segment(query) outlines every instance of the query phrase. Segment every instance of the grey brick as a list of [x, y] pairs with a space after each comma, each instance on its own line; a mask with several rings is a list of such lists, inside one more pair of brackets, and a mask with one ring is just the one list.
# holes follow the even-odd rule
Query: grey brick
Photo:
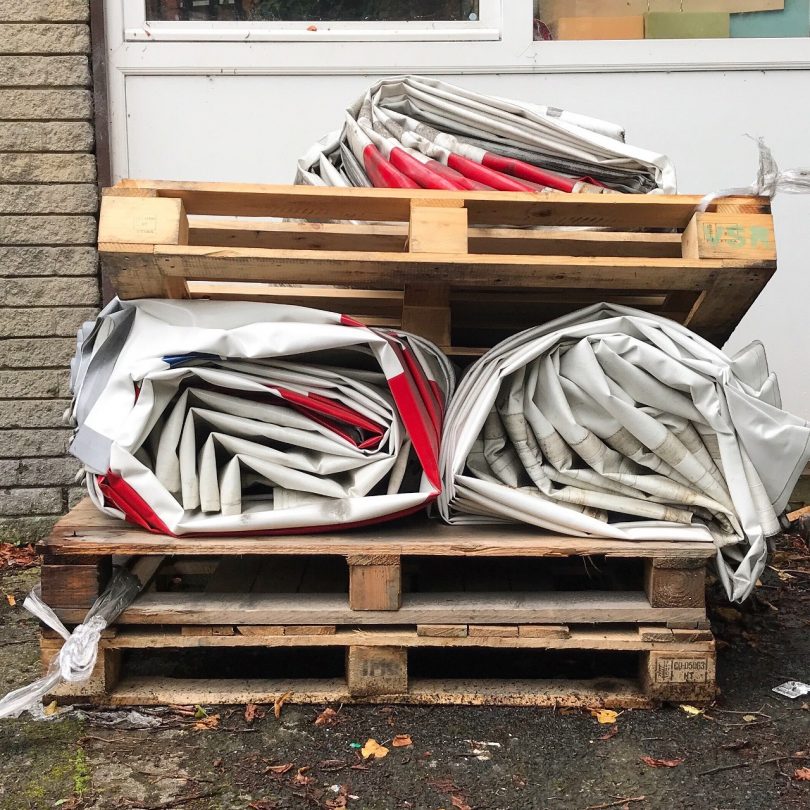
[[7, 22], [86, 22], [89, 17], [89, 0], [23, 0], [4, 0], [0, 5], [0, 21]]
[[89, 183], [95, 182], [96, 170], [95, 157], [90, 154], [35, 154], [25, 153], [19, 154], [7, 153], [0, 155], [0, 182], [13, 183]]
[[58, 87], [73, 86], [89, 87], [91, 80], [88, 59], [85, 55], [56, 56], [0, 56], [0, 85], [8, 87], [17, 86], [54, 86]]
[[0, 121], [0, 151], [47, 152], [91, 152], [94, 146], [94, 131], [91, 123], [78, 121], [40, 121], [36, 122], [18, 121]]
[[15, 515], [33, 515], [60, 514], [63, 509], [62, 489], [54, 488], [14, 488], [0, 490], [0, 515], [8, 516]]
[[97, 275], [98, 266], [97, 251], [92, 247], [46, 247], [32, 246], [10, 247], [0, 246], [0, 277], [29, 276], [82, 276]]
[[16, 185], [0, 185], [0, 214], [95, 214], [98, 204], [98, 192], [95, 184]]
[[84, 89], [0, 89], [0, 118], [27, 120], [53, 120], [90, 119], [92, 112], [92, 100], [91, 91]]
[[19, 339], [13, 338], [0, 340], [0, 355], [6, 368], [27, 368], [31, 369], [67, 367], [75, 352], [75, 341], [69, 338], [31, 338]]
[[48, 457], [65, 455], [72, 433], [69, 428], [64, 429], [25, 429], [0, 431], [0, 458], [14, 459], [35, 456]]
[[6, 23], [0, 33], [0, 54], [66, 54], [89, 53], [90, 47], [89, 27], [85, 24], [47, 24]]
[[17, 338], [24, 337], [56, 337], [63, 336], [70, 337], [75, 336], [80, 324], [95, 317], [98, 308], [92, 307], [73, 307], [69, 308], [57, 307], [52, 308], [10, 309], [0, 310], [0, 317], [4, 336]]
[[[70, 397], [69, 382], [69, 373], [68, 368], [54, 370], [8, 370], [0, 371], [0, 397], [21, 399], [58, 397], [65, 398]], [[0, 442], [4, 441], [3, 434], [0, 432]]]
[[40, 517], [19, 516], [11, 518], [0, 518], [0, 541], [8, 542], [17, 544], [34, 543], [47, 536], [55, 522], [57, 516]]
[[68, 456], [56, 458], [37, 458], [0, 460], [0, 486], [4, 487], [25, 486], [45, 486], [52, 485], [75, 486], [76, 475], [81, 466], [80, 462], [72, 457]]
[[68, 501], [68, 508], [71, 509], [74, 507], [88, 496], [87, 489], [83, 486], [72, 486], [67, 489]]
[[5, 429], [28, 428], [55, 428], [64, 426], [63, 414], [70, 404], [69, 400], [53, 399], [31, 400], [20, 401], [12, 400], [0, 401], [0, 427]]
[[[44, 305], [54, 307], [65, 305], [96, 305], [99, 300], [98, 284], [95, 278], [24, 278], [12, 279], [0, 286], [0, 305], [12, 307], [35, 307]], [[73, 322], [79, 316], [76, 326], [87, 319], [79, 314], [73, 314], [68, 310], [63, 310], [62, 314]], [[47, 309], [28, 309], [35, 319], [46, 315]]]
[[97, 225], [95, 218], [87, 216], [55, 216], [49, 215], [27, 216], [0, 215], [0, 244], [24, 245], [29, 244], [76, 244], [91, 245], [96, 243]]

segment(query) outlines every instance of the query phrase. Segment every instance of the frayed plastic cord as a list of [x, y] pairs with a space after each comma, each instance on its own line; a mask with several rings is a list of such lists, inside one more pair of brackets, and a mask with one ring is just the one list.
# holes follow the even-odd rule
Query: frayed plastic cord
[[762, 137], [756, 138], [746, 136], [757, 142], [759, 153], [759, 168], [755, 182], [747, 187], [725, 189], [706, 195], [696, 208], [697, 212], [705, 212], [714, 201], [721, 198], [735, 196], [761, 196], [772, 198], [778, 193], [801, 194], [810, 193], [810, 168], [799, 168], [781, 172], [770, 149]]
[[65, 642], [58, 655], [52, 660], [46, 675], [30, 684], [13, 691], [0, 700], [0, 718], [17, 717], [28, 709], [35, 718], [42, 717], [41, 699], [62, 682], [79, 683], [89, 679], [95, 666], [102, 632], [133, 601], [140, 591], [141, 585], [137, 577], [123, 568], [117, 568], [108, 586], [87, 613], [84, 621], [70, 633], [51, 608], [42, 600], [40, 586], [36, 585], [23, 604], [30, 613], [64, 638]]

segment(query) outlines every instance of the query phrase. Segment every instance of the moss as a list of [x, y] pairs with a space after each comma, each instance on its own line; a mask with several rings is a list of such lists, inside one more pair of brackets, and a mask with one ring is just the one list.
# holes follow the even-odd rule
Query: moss
[[74, 794], [80, 797], [82, 797], [88, 789], [90, 785], [90, 768], [83, 748], [79, 747], [73, 759], [73, 774]]

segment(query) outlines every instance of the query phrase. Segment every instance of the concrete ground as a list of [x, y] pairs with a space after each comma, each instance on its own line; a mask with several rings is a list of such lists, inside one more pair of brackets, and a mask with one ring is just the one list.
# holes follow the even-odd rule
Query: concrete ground
[[[334, 716], [323, 707], [284, 705], [277, 720], [271, 707], [257, 707], [250, 723], [244, 707], [145, 710], [117, 727], [106, 713], [66, 713], [46, 722], [0, 720], [0, 810], [103, 808], [155, 810], [221, 808], [264, 810], [311, 808], [367, 810], [524, 810], [696, 808], [703, 810], [777, 810], [810, 807], [810, 696], [792, 701], [774, 694], [771, 687], [790, 679], [810, 681], [810, 550], [803, 536], [786, 535], [754, 598], [739, 609], [731, 608], [713, 588], [712, 619], [719, 638], [720, 699], [703, 714], [691, 715], [679, 707], [621, 713], [614, 724], [600, 724], [586, 711], [448, 707], [429, 708], [333, 706]], [[26, 593], [39, 577], [37, 568], [0, 570], [0, 694], [39, 675], [36, 624], [20, 606]], [[386, 757], [363, 760], [359, 748], [372, 738], [390, 749]], [[395, 735], [409, 735], [412, 745], [393, 746]]]

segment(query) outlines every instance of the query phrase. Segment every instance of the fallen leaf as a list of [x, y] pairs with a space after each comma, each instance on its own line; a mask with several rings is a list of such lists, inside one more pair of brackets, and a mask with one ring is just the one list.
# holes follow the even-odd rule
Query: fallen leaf
[[43, 714], [47, 716], [53, 716], [57, 711], [57, 701], [53, 700], [43, 710]]
[[745, 714], [742, 718], [744, 722], [749, 723], [754, 722], [758, 719], [755, 715], [749, 714]]
[[283, 774], [288, 772], [294, 767], [292, 763], [285, 763], [287, 764], [271, 765], [266, 768], [266, 772], [277, 774]]
[[209, 730], [215, 728], [219, 725], [220, 716], [217, 714], [213, 715], [208, 715], [194, 723], [194, 728], [197, 730]]
[[393, 739], [391, 743], [392, 747], [398, 748], [399, 747], [407, 747], [413, 745], [410, 735], [406, 734], [397, 734]]
[[293, 783], [300, 786], [306, 786], [316, 781], [314, 777], [306, 776], [305, 773], [311, 769], [308, 765], [303, 767], [299, 768], [296, 774], [293, 778]]
[[261, 719], [264, 715], [256, 704], [252, 703], [248, 703], [245, 708], [244, 717], [245, 721], [249, 724], [253, 723], [256, 718]]
[[196, 705], [193, 716], [195, 719], [200, 720], [208, 717], [208, 712], [200, 705]]
[[277, 720], [280, 719], [281, 711], [284, 704], [288, 699], [292, 697], [293, 692], [288, 691], [276, 699], [274, 703], [274, 715]]
[[451, 800], [452, 806], [458, 810], [472, 810], [469, 804], [465, 800], [464, 798], [459, 795], [452, 795]]
[[727, 750], [740, 750], [749, 746], [749, 740], [737, 740], [732, 742], [724, 744], [721, 744], [720, 748]]
[[25, 546], [20, 546], [4, 543], [0, 543], [0, 570], [7, 568], [26, 568], [31, 567], [37, 564], [38, 559], [33, 547], [29, 545]]
[[612, 724], [616, 722], [618, 715], [616, 711], [605, 709], [590, 709], [590, 714], [597, 719], [600, 724]]
[[810, 767], [804, 767], [795, 769], [793, 776], [796, 780], [801, 781], [810, 781]]
[[644, 763], [651, 767], [658, 768], [673, 768], [678, 766], [684, 762], [684, 758], [670, 759], [661, 759], [648, 756], [642, 756], [641, 759]]
[[338, 714], [334, 709], [327, 707], [316, 718], [314, 722], [316, 726], [320, 727], [327, 726], [331, 726], [338, 720]]
[[601, 741], [606, 741], [611, 739], [619, 733], [619, 728], [617, 724], [609, 731], [603, 735], [598, 738]]
[[382, 759], [389, 753], [389, 749], [379, 744], [375, 739], [369, 738], [361, 750], [361, 754], [364, 760], [373, 756], [376, 759]]
[[212, 764], [213, 764], [213, 767], [217, 768], [222, 767], [223, 763], [223, 759], [221, 758], [217, 758], [219, 759], [214, 760]]
[[705, 709], [700, 709], [691, 705], [685, 704], [681, 704], [680, 709], [690, 716], [697, 716], [701, 715], [705, 713]]
[[316, 25], [309, 25], [306, 30], [312, 32], [316, 32], [318, 29]]
[[14, 607], [16, 606], [16, 599], [14, 595], [15, 594], [10, 593], [6, 595], [6, 599], [9, 605], [9, 606]]

